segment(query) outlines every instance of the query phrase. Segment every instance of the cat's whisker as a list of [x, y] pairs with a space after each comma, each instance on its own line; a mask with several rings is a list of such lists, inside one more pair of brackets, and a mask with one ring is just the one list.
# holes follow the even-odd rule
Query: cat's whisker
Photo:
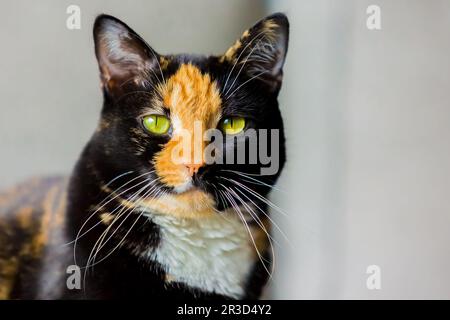
[[[93, 261], [95, 264], [95, 257], [98, 253], [114, 235], [115, 233], [122, 225], [134, 211], [137, 205], [134, 205], [134, 206], [131, 211], [116, 228], [115, 230], [103, 244], [100, 243], [96, 252], [94, 256]], [[157, 179], [151, 182], [143, 188], [142, 191], [149, 187], [151, 188], [142, 196], [135, 202], [139, 204], [142, 200], [142, 198], [144, 198], [148, 196], [154, 190], [158, 188], [158, 184], [154, 184], [160, 179]], [[133, 200], [129, 200], [133, 202], [134, 202], [134, 198]], [[140, 190], [138, 194], [140, 194], [141, 190]], [[114, 220], [111, 224], [111, 226], [114, 222]], [[125, 211], [124, 215], [127, 212]]]
[[282, 235], [291, 247], [292, 245], [287, 236], [286, 235], [270, 216], [269, 214], [268, 214], [263, 210], [249, 197], [238, 188], [236, 188], [237, 193], [238, 192], [254, 205], [260, 212], [268, 218], [271, 223], [272, 224], [273, 224]]
[[[155, 172], [157, 170], [153, 170], [146, 172], [130, 180], [116, 189], [111, 191], [106, 198], [102, 200], [96, 207], [101, 207], [107, 204], [108, 203], [102, 204], [109, 198], [115, 195], [120, 190], [132, 182], [138, 179], [151, 174]], [[111, 182], [110, 182], [103, 187], [106, 188], [111, 184]], [[123, 192], [119, 194], [121, 195], [125, 192]], [[141, 181], [143, 182], [147, 181], [145, 180]], [[130, 187], [129, 189], [126, 190], [130, 190]], [[131, 187], [132, 188], [136, 186]]]
[[226, 99], [228, 99], [236, 92], [246, 84], [262, 75], [270, 71], [266, 70], [265, 70], [259, 73], [247, 80], [236, 88], [232, 93], [226, 96]]
[[224, 198], [223, 193], [219, 190], [218, 190], [220, 198], [221, 198], [221, 200], [224, 204], [225, 206], [226, 204], [226, 202]]
[[[283, 210], [268, 199], [262, 196], [257, 193], [252, 189], [241, 183], [235, 180], [233, 182], [237, 185], [242, 186], [240, 187], [244, 189], [252, 195], [256, 197], [260, 200], [265, 203], [271, 207], [275, 210], [287, 217], [289, 216], [288, 214], [283, 211]], [[229, 181], [230, 179], [225, 177], [221, 177], [219, 178], [225, 179]]]
[[122, 177], [132, 173], [135, 172], [131, 170], [129, 171], [128, 171], [119, 175], [112, 179], [104, 185], [106, 186], [104, 187], [108, 187], [109, 186], [114, 182]]
[[[114, 219], [108, 227], [103, 232], [95, 244], [90, 253], [87, 261], [86, 266], [85, 266], [80, 269], [85, 269], [83, 279], [83, 288], [86, 288], [86, 277], [89, 270], [89, 268], [93, 267], [105, 259], [106, 257], [102, 258], [101, 260], [96, 262], [95, 260], [97, 253], [98, 255], [99, 250], [98, 249], [94, 255], [93, 256], [93, 252], [96, 248], [96, 247], [101, 245], [101, 241], [100, 239], [104, 238], [108, 232], [112, 224], [119, 220], [121, 216], [126, 214], [125, 213], [130, 209], [128, 207], [122, 214], [122, 211], [124, 208], [123, 204], [118, 207], [122, 207], [122, 209], [119, 213]], [[139, 189], [141, 190], [135, 192], [130, 198], [130, 202], [132, 198], [133, 200], [142, 192], [143, 188]], [[131, 213], [124, 219], [125, 221]], [[120, 225], [115, 230], [116, 232], [120, 226]], [[106, 255], [109, 256], [110, 254]], [[133, 210], [134, 212], [134, 207]]]
[[[265, 37], [265, 35], [263, 35], [257, 42], [253, 47], [250, 52], [242, 63], [241, 67], [238, 72], [230, 86], [225, 93], [225, 96], [227, 96], [228, 92], [232, 89], [235, 83], [245, 66], [248, 60], [252, 54], [255, 49], [258, 48], [259, 44]], [[243, 51], [245, 51], [244, 49]]]
[[[105, 183], [105, 187], [107, 187], [115, 181], [122, 177], [126, 175], [135, 172], [133, 171], [129, 171], [119, 175], [111, 180], [106, 184]], [[71, 241], [63, 244], [61, 245], [64, 246], [69, 245], [75, 242], [77, 240], [75, 239]], [[94, 214], [95, 213], [92, 213], [85, 222], [87, 222]], [[106, 199], [111, 195], [108, 195], [97, 207], [103, 202], [107, 200]], [[84, 223], [81, 228], [82, 229], [84, 225]]]
[[[262, 222], [252, 208], [237, 194], [233, 188], [234, 187], [227, 187], [223, 184], [219, 183], [224, 189], [228, 190], [228, 193], [233, 195], [245, 208], [250, 215], [251, 217], [258, 225], [263, 231], [267, 231], [266, 228]], [[275, 239], [274, 239], [267, 233], [265, 234], [269, 237], [276, 243]]]
[[255, 62], [262, 63], [266, 63], [268, 62], [267, 59], [262, 58], [258, 58], [254, 57], [250, 59], [249, 58], [248, 62]]
[[[110, 193], [105, 199], [100, 202], [99, 206], [85, 221], [80, 228], [75, 239], [67, 244], [74, 243], [74, 252], [73, 256], [74, 260], [74, 264], [76, 265], [76, 253], [77, 241], [86, 234], [102, 222], [100, 221], [88, 230], [81, 235], [80, 234], [83, 229], [88, 222], [106, 205], [118, 197], [141, 184], [145, 182], [145, 180], [136, 184], [122, 192], [116, 195], [105, 203], [102, 203], [113, 195], [119, 190], [134, 181], [146, 175], [150, 174], [155, 171], [153, 169], [152, 171], [145, 173], [134, 178], [130, 180], [124, 184], [115, 191]], [[112, 183], [110, 181], [107, 185]]]
[[[251, 183], [263, 185], [277, 191], [281, 192], [285, 192], [285, 191], [273, 185], [268, 184], [258, 179], [257, 179], [246, 173], [238, 171], [226, 169], [221, 169], [220, 171], [226, 172], [230, 172], [241, 176], [245, 178], [245, 179], [249, 179], [252, 181], [246, 181]], [[265, 176], [259, 175], [257, 175], [263, 177]]]
[[[119, 88], [122, 88], [129, 83], [133, 82], [136, 83], [136, 79], [132, 77], [132, 78], [129, 79], [123, 82], [119, 85]], [[153, 85], [148, 81], [146, 81], [145, 84], [143, 84], [144, 87], [148, 84], [154, 89]], [[121, 96], [115, 101], [119, 101], [122, 96]], [[129, 92], [131, 93], [138, 92], [140, 91], [132, 91], [134, 92]], [[150, 94], [150, 92], [144, 91], [145, 92]]]
[[245, 51], [253, 42], [259, 38], [259, 37], [264, 35], [264, 32], [260, 32], [243, 48], [239, 55], [236, 59], [227, 77], [223, 88], [224, 88], [225, 91], [227, 87], [227, 84], [238, 62], [239, 62], [242, 55]]
[[[102, 233], [95, 243], [89, 255], [85, 266], [80, 268], [82, 269], [86, 269], [85, 272], [85, 277], [90, 266], [94, 252], [98, 245], [100, 244], [115, 222], [119, 220], [120, 218], [126, 211], [126, 209], [124, 213], [125, 206], [121, 202], [118, 207], [117, 207], [112, 211], [116, 211], [118, 208], [122, 208], [121, 209], [117, 215], [115, 215], [113, 220], [108, 226]], [[137, 191], [133, 193], [132, 198], [136, 197], [138, 194], [140, 192], [144, 189], [142, 188]]]
[[[126, 193], [130, 190], [146, 182], [145, 180], [138, 183], [137, 183], [116, 195], [114, 191], [109, 194], [106, 198], [107, 199], [113, 195], [115, 196], [110, 199], [106, 202], [107, 203], [96, 205], [97, 209], [88, 217], [80, 228], [79, 232], [76, 238], [76, 239], [71, 242], [67, 243], [69, 244], [75, 242], [95, 227], [95, 225], [88, 230], [84, 232], [81, 235], [79, 234], [86, 224], [92, 217], [106, 206], [106, 205], [120, 197], [122, 194]], [[107, 214], [110, 215], [114, 212], [111, 212]]]
[[[104, 202], [113, 195], [114, 195], [115, 191], [111, 192], [100, 204], [100, 205], [85, 221], [80, 228], [77, 234], [75, 239], [71, 242], [70, 243], [74, 242], [73, 254], [74, 264], [77, 265], [76, 259], [76, 255], [77, 241], [101, 223], [101, 220], [99, 221], [86, 231], [82, 234], [80, 235], [81, 232], [87, 223], [106, 205], [113, 201], [124, 193], [127, 192], [132, 189], [145, 182], [145, 179], [144, 181], [137, 183], [118, 194], [113, 197], [105, 203], [102, 202]], [[121, 186], [116, 190], [119, 190], [135, 180], [147, 174], [149, 174], [152, 172], [149, 172], [134, 178]], [[111, 214], [114, 212], [110, 213]]]
[[[290, 220], [290, 216], [279, 207], [272, 202], [268, 199], [262, 196], [250, 188], [237, 181], [232, 182], [237, 186], [241, 187], [242, 190], [247, 192], [252, 196], [253, 196], [270, 207], [277, 212], [283, 215], [288, 221]], [[304, 224], [300, 225], [306, 231], [310, 233], [311, 234], [317, 234], [317, 233], [316, 229], [312, 226]], [[230, 178], [220, 177], [220, 178], [224, 179], [228, 179]]]
[[[95, 263], [95, 258], [99, 252], [113, 236], [116, 232], [128, 218], [130, 214], [134, 211], [134, 207], [132, 211], [126, 216], [115, 230], [106, 241], [102, 244], [107, 234], [112, 227], [121, 217], [129, 212], [131, 208], [125, 208], [123, 204], [118, 206], [122, 208], [115, 218], [109, 225], [104, 232], [96, 242], [100, 241], [98, 244], [94, 245], [93, 251], [96, 245], [97, 249], [92, 260]], [[149, 192], [151, 191], [153, 187], [158, 186], [155, 183], [160, 179], [156, 179], [151, 181], [134, 194], [128, 201], [134, 202], [137, 197], [139, 197], [142, 192], [153, 184], [153, 186]]]
[[[147, 95], [151, 97], [153, 96], [151, 92], [143, 90], [137, 90], [129, 92], [128, 92], [122, 95], [116, 99], [116, 103], [121, 102], [119, 101], [126, 97], [135, 94], [143, 94]], [[156, 91], [158, 90], [154, 89], [155, 92], [158, 92]]]
[[245, 208], [250, 215], [251, 217], [257, 224], [266, 234], [267, 237], [276, 244], [280, 246], [281, 248], [281, 245], [268, 233], [267, 229], [255, 211], [238, 195], [233, 187], [229, 187], [229, 190], [234, 196]]
[[269, 276], [271, 278], [271, 274], [264, 263], [264, 261], [269, 262], [261, 255], [254, 239], [253, 235], [243, 214], [236, 202], [231, 194], [228, 190], [230, 188], [228, 188], [222, 184], [222, 186], [224, 189], [224, 194], [233, 208], [236, 213], [237, 213], [247, 230], [254, 247], [257, 254], [264, 268], [267, 272]]
[[[121, 240], [106, 256], [102, 257], [102, 259], [94, 263], [89, 267], [92, 267], [100, 263], [110, 256], [115, 250], [120, 247], [125, 240], [125, 239], [131, 231], [140, 218], [141, 218], [145, 211], [144, 207], [138, 216]], [[158, 197], [163, 195], [167, 192], [163, 191], [165, 190], [159, 189], [155, 197]], [[142, 202], [142, 198], [148, 197], [148, 192], [146, 195], [142, 196], [138, 202]], [[138, 207], [137, 205], [132, 211], [130, 214]]]
[[[158, 185], [154, 185], [147, 191], [146, 191], [144, 195], [139, 198], [140, 199], [134, 202], [138, 203], [134, 205], [131, 211], [120, 224], [105, 242], [103, 245], [99, 244], [94, 245], [93, 251], [97, 245], [99, 247], [98, 248], [95, 254], [92, 259], [92, 263], [91, 263], [86, 267], [92, 267], [97, 264], [104, 260], [113, 253], [111, 252], [104, 257], [99, 261], [95, 261], [98, 253], [105, 244], [112, 238], [116, 231], [120, 228], [123, 223], [134, 211], [139, 205], [142, 201], [142, 199], [144, 199], [149, 196], [153, 192], [154, 192], [156, 187], [156, 191], [162, 190]], [[126, 211], [121, 214], [121, 216], [127, 214], [125, 213], [131, 209], [129, 207]], [[136, 194], [130, 202], [135, 200], [133, 199], [137, 197], [137, 195]], [[112, 250], [113, 252], [122, 242]], [[117, 220], [113, 221], [112, 223], [113, 223], [119, 219], [121, 217], [117, 217]], [[142, 189], [138, 192], [141, 193]], [[127, 236], [128, 234], [130, 232], [127, 232]], [[147, 186], [146, 187], [150, 186], [150, 184]]]
[[[149, 70], [153, 73], [153, 74], [157, 80], [158, 82], [159, 83], [163, 83], [164, 81], [164, 77], [163, 79], [159, 79], [159, 76], [157, 76], [155, 71], [152, 69]], [[155, 91], [157, 90], [155, 88], [150, 81], [146, 81], [146, 84], [150, 84]]]
[[230, 187], [230, 191], [235, 195], [236, 199], [240, 201], [252, 218], [258, 225], [264, 233], [266, 236], [269, 243], [270, 249], [271, 251], [272, 261], [268, 261], [266, 260], [271, 266], [271, 275], [273, 275], [275, 268], [275, 251], [273, 243], [281, 247], [277, 241], [273, 238], [258, 216], [251, 207], [247, 204], [243, 200], [233, 189], [234, 188]]
[[263, 267], [267, 273], [270, 279], [272, 276], [265, 263], [264, 262], [266, 259], [263, 258], [260, 253], [253, 236], [251, 231], [241, 211], [232, 197], [225, 187], [224, 192], [224, 196], [226, 197], [233, 208], [238, 215], [238, 216], [241, 220], [249, 235], [261, 263]]
[[[110, 202], [105, 202], [112, 197], [116, 197], [121, 195], [125, 193], [136, 186], [147, 181], [148, 180], [143, 180], [138, 184], [132, 185], [134, 186], [127, 188], [125, 192], [120, 190], [122, 189], [136, 180], [149, 175], [155, 172], [157, 170], [152, 170], [150, 171], [149, 171], [139, 175], [123, 184], [117, 188], [109, 191], [109, 193], [102, 201], [98, 203], [95, 207], [100, 208], [109, 203]], [[102, 187], [104, 191], [108, 191], [109, 185], [110, 184], [107, 184]], [[120, 193], [117, 192], [121, 191]]]
[[[162, 78], [161, 82], [164, 83], [166, 83], [166, 81], [163, 73], [162, 70], [159, 60], [158, 56], [157, 55], [153, 49], [149, 46], [148, 47], [150, 50], [152, 54], [158, 65], [160, 73]], [[151, 69], [152, 71], [154, 70], [152, 69]]]
[[[221, 190], [218, 189], [215, 185], [208, 182], [207, 183], [212, 187], [213, 187], [216, 197], [219, 198], [220, 196], [220, 201], [222, 201], [225, 206], [226, 202], [223, 197]], [[227, 215], [223, 215], [222, 212], [215, 208], [212, 209], [221, 217], [225, 220], [230, 223], [230, 220], [225, 216]]]

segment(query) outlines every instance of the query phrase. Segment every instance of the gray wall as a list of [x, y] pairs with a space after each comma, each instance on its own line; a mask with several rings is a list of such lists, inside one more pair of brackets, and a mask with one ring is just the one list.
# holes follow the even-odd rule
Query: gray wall
[[[281, 95], [282, 109], [287, 126], [289, 161], [279, 186], [287, 192], [277, 192], [273, 198], [289, 214], [290, 220], [274, 213], [292, 245], [287, 244], [279, 234], [278, 264], [272, 284], [272, 293], [274, 297], [294, 298], [450, 298], [450, 193], [450, 1], [404, 1], [400, 0], [354, 1], [271, 1], [271, 9], [285, 11], [291, 19], [291, 44], [285, 71], [286, 77]], [[382, 30], [370, 32], [366, 27], [366, 7], [377, 3], [381, 8]], [[368, 290], [366, 286], [366, 267], [377, 264], [381, 269], [381, 290]]]
[[[289, 243], [276, 231], [278, 242], [275, 271], [267, 296], [277, 298], [450, 298], [450, 251], [450, 196], [450, 105], [450, 1], [359, 0], [331, 1], [198, 1], [14, 1], [2, 1], [0, 13], [0, 96], [0, 145], [1, 151], [0, 188], [32, 175], [69, 172], [82, 147], [94, 129], [101, 103], [97, 67], [93, 52], [91, 25], [96, 14], [103, 12], [116, 15], [127, 22], [161, 53], [176, 52], [221, 53], [246, 28], [269, 11], [285, 11], [290, 18], [292, 27], [290, 49], [285, 70], [285, 81], [280, 98], [287, 129], [289, 161], [272, 200], [281, 206], [289, 217], [273, 212], [274, 218], [289, 239]], [[382, 8], [382, 31], [369, 31], [365, 26], [366, 6], [377, 3]], [[65, 28], [66, 7], [73, 3], [80, 5], [82, 12], [82, 30], [72, 31]], [[381, 266], [382, 289], [371, 291], [366, 288], [366, 267], [373, 264]]]

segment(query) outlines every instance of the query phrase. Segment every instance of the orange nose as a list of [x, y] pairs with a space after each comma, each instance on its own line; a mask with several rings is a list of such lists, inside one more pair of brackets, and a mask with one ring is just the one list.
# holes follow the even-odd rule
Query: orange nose
[[188, 169], [189, 170], [189, 174], [192, 176], [196, 173], [197, 173], [200, 168], [204, 165], [204, 163], [201, 163], [197, 164], [185, 164], [185, 165]]

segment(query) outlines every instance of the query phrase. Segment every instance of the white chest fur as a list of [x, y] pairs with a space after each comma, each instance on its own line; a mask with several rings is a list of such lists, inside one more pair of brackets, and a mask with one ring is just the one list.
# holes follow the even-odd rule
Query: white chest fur
[[161, 264], [174, 281], [183, 283], [196, 288], [240, 299], [244, 293], [245, 281], [255, 261], [254, 249], [249, 238], [247, 230], [235, 213], [214, 214], [210, 217], [196, 219], [175, 217], [171, 215], [148, 213], [149, 218], [160, 227], [161, 242], [158, 248], [154, 251], [147, 253], [147, 257]]

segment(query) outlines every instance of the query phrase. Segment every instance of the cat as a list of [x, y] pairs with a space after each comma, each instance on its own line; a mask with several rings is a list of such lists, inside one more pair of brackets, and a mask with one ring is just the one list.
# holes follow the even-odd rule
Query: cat
[[[276, 13], [261, 20], [245, 32], [223, 55], [211, 56], [189, 55], [162, 55], [153, 50], [136, 32], [115, 17], [104, 15], [97, 16], [93, 29], [96, 55], [98, 62], [104, 102], [97, 128], [81, 154], [70, 177], [34, 178], [0, 194], [0, 299], [84, 299], [147, 298], [258, 299], [272, 271], [272, 242], [270, 234], [271, 219], [267, 213], [272, 204], [267, 199], [285, 164], [285, 136], [277, 98], [282, 84], [283, 67], [288, 47], [289, 23], [285, 14]], [[252, 129], [269, 129], [277, 133], [277, 148], [278, 170], [272, 174], [261, 175], [262, 162], [227, 163], [195, 161], [189, 155], [181, 162], [174, 161], [174, 151], [180, 142], [176, 139], [183, 130], [192, 131], [195, 123], [200, 123], [205, 129], [216, 128], [225, 135], [225, 141], [214, 150], [218, 153], [237, 148], [237, 136]]]

